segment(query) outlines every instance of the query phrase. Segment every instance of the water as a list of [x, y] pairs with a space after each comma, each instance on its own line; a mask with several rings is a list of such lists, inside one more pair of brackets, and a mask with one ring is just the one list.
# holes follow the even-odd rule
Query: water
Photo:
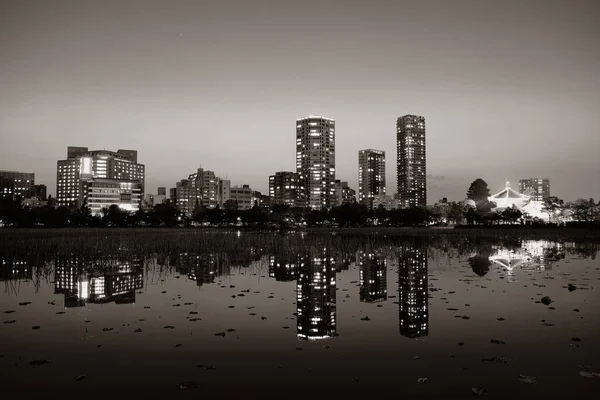
[[[598, 290], [600, 267], [594, 244], [524, 240], [505, 243], [481, 241], [472, 246], [441, 246], [427, 240], [397, 244], [370, 242], [364, 246], [320, 247], [292, 254], [288, 251], [252, 247], [242, 254], [177, 252], [135, 256], [124, 251], [92, 258], [72, 251], [53, 254], [39, 266], [25, 256], [3, 256], [0, 276], [5, 287], [0, 299], [0, 369], [3, 392], [23, 395], [38, 394], [91, 398], [111, 397], [189, 397], [215, 393], [227, 397], [262, 398], [278, 397], [315, 398], [398, 394], [411, 397], [474, 396], [473, 388], [483, 388], [490, 398], [566, 397], [597, 398], [600, 388], [600, 310]], [[553, 301], [547, 306], [540, 301], [547, 295]]]

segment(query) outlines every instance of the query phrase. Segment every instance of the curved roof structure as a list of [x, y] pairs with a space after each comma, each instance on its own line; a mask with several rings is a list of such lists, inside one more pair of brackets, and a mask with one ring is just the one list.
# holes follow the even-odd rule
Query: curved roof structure
[[506, 182], [505, 189], [494, 195], [488, 197], [488, 200], [493, 202], [496, 204], [496, 208], [493, 210], [500, 210], [511, 207], [515, 206], [520, 209], [529, 203], [531, 199], [531, 197], [520, 193], [510, 188], [510, 182]]

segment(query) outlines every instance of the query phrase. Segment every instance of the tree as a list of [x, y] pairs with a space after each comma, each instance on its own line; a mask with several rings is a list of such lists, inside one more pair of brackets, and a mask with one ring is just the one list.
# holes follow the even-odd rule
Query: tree
[[487, 183], [483, 179], [479, 178], [472, 182], [466, 194], [467, 198], [473, 200], [477, 205], [483, 202], [487, 201], [488, 197], [490, 196], [490, 192]]
[[549, 222], [553, 222], [558, 214], [561, 214], [564, 209], [565, 204], [563, 200], [555, 196], [550, 196], [544, 201], [543, 210], [548, 214], [549, 218]]
[[516, 222], [521, 218], [523, 214], [522, 213], [517, 207], [513, 205], [513, 207], [511, 207], [504, 209], [500, 215], [500, 218], [504, 221], [511, 223], [515, 223]]
[[569, 204], [569, 208], [571, 211], [574, 219], [578, 221], [589, 222], [600, 219], [600, 208], [595, 202], [593, 198], [586, 200], [581, 198]]
[[238, 204], [236, 200], [228, 199], [230, 200], [225, 201], [224, 205], [224, 209], [228, 211], [237, 211], [238, 209]]

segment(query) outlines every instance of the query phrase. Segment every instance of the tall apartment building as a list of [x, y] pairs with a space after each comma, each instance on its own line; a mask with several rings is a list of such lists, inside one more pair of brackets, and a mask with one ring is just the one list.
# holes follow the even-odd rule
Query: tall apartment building
[[34, 196], [35, 192], [34, 188], [35, 174], [22, 172], [0, 170], [0, 197], [9, 197], [14, 198], [19, 197], [23, 199]]
[[348, 182], [346, 181], [336, 180], [334, 185], [335, 201], [335, 205], [338, 206], [348, 203], [356, 203], [356, 191], [348, 186]]
[[157, 195], [161, 196], [161, 195], [166, 197], [166, 187], [158, 187], [157, 191]]
[[291, 207], [295, 207], [298, 199], [299, 183], [298, 173], [286, 171], [280, 171], [269, 177], [269, 195], [273, 204], [287, 205]]
[[335, 206], [335, 123], [333, 119], [317, 116], [311, 116], [296, 120], [296, 170], [298, 174], [299, 188], [299, 199], [298, 205], [302, 207], [309, 207], [313, 209], [330, 208]]
[[359, 203], [366, 205], [369, 209], [373, 209], [373, 197], [386, 194], [385, 159], [385, 151], [371, 149], [359, 150], [358, 171], [359, 193]]
[[425, 118], [421, 116], [411, 115], [405, 115], [397, 119], [397, 175], [398, 197], [403, 208], [419, 206], [426, 206], [427, 202], [426, 167], [426, 155]]
[[238, 206], [238, 210], [248, 210], [253, 207], [252, 196], [253, 192], [249, 185], [244, 185], [241, 187], [235, 186], [230, 189], [230, 199], [236, 202]]
[[[88, 202], [89, 191], [84, 191], [83, 185], [88, 189], [93, 186], [101, 190], [103, 184], [111, 185], [104, 190], [115, 190], [120, 192], [110, 193], [110, 201], [102, 202], [103, 192], [92, 192], [97, 194], [96, 199], [98, 204], [102, 204], [107, 207], [114, 203], [126, 209], [134, 210], [140, 207], [139, 202], [144, 196], [145, 165], [137, 163], [137, 151], [120, 149], [116, 152], [104, 150], [90, 150], [86, 147], [76, 147], [68, 146], [67, 151], [67, 159], [57, 161], [57, 184], [56, 197], [58, 206], [64, 206], [79, 207]], [[140, 193], [138, 204], [134, 203], [138, 196], [131, 196], [130, 188], [135, 186]], [[122, 201], [116, 202], [117, 197], [121, 200], [121, 196], [112, 196], [116, 194], [120, 194], [123, 189]], [[96, 184], [88, 184], [96, 180]], [[120, 183], [124, 184], [122, 190]]]
[[215, 175], [214, 171], [205, 170], [199, 167], [196, 172], [189, 175], [187, 179], [182, 180], [176, 184], [175, 192], [176, 198], [176, 204], [180, 211], [191, 217], [197, 205], [209, 208], [215, 208], [218, 204], [219, 179]]
[[544, 201], [550, 197], [550, 183], [549, 179], [543, 178], [531, 178], [527, 179], [523, 179], [519, 180], [519, 192], [531, 196], [531, 199], [537, 201]]

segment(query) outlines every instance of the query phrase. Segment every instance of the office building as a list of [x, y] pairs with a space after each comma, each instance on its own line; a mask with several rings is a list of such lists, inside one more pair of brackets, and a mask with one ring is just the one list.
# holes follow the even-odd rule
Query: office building
[[89, 208], [92, 215], [97, 215], [101, 214], [103, 209], [107, 209], [112, 205], [118, 205], [121, 209], [131, 212], [139, 211], [141, 204], [143, 187], [141, 181], [137, 180], [108, 179], [100, 178], [94, 178], [92, 179], [82, 179], [80, 183], [79, 204], [87, 206]]
[[22, 199], [34, 196], [34, 189], [35, 173], [29, 173], [13, 171], [0, 170], [0, 197], [20, 198]]
[[531, 200], [538, 201], [544, 201], [550, 197], [550, 183], [549, 179], [543, 178], [530, 178], [528, 179], [523, 179], [519, 180], [519, 192], [526, 195], [531, 196]]
[[291, 207], [295, 207], [298, 199], [298, 187], [299, 181], [298, 174], [294, 172], [284, 171], [280, 171], [269, 177], [269, 194], [272, 204], [277, 205], [287, 205]]
[[399, 254], [398, 267], [399, 303], [399, 316], [400, 334], [405, 337], [414, 338], [427, 336], [429, 332], [428, 285], [428, 270], [427, 249], [425, 246], [411, 245], [403, 245]]
[[317, 116], [310, 116], [296, 121], [296, 170], [298, 174], [299, 192], [299, 206], [313, 209], [330, 208], [335, 206], [335, 120]]
[[158, 187], [157, 192], [157, 193], [159, 196], [163, 195], [161, 196], [165, 196], [167, 195], [166, 191], [166, 187]]
[[358, 256], [359, 272], [359, 281], [360, 289], [359, 293], [361, 302], [379, 302], [387, 300], [387, 264], [384, 256], [370, 252], [360, 251]]
[[327, 338], [337, 335], [336, 312], [336, 279], [335, 258], [326, 250], [314, 253], [306, 257], [302, 257], [298, 267], [297, 290], [297, 337], [302, 340], [315, 340]]
[[393, 210], [399, 208], [401, 204], [400, 200], [396, 199], [391, 196], [387, 195], [375, 195], [373, 198], [373, 209], [377, 209], [381, 205], [387, 210]]
[[348, 186], [348, 182], [344, 181], [336, 180], [334, 184], [335, 205], [339, 206], [343, 204], [350, 203], [351, 204], [356, 202], [356, 191]]
[[204, 170], [201, 166], [196, 172], [189, 175], [187, 179], [182, 180], [176, 184], [175, 192], [176, 200], [175, 202], [179, 210], [188, 216], [192, 216], [197, 206], [209, 208], [215, 208], [218, 204], [219, 179], [215, 175], [214, 171]]
[[252, 196], [253, 191], [248, 185], [244, 185], [241, 187], [235, 186], [230, 189], [230, 199], [236, 202], [238, 210], [248, 210], [253, 207]]
[[[140, 188], [140, 202], [144, 194], [145, 166], [137, 162], [137, 151], [120, 149], [116, 152], [105, 150], [90, 150], [86, 147], [78, 147], [68, 146], [67, 151], [67, 159], [57, 161], [57, 184], [56, 197], [58, 206], [81, 207], [85, 201], [82, 189], [85, 182], [92, 182], [99, 179], [96, 185], [84, 185], [88, 188], [94, 186], [100, 188], [104, 184], [114, 184], [114, 181], [123, 181], [125, 188], [130, 186]], [[129, 194], [126, 188], [124, 195], [124, 209], [131, 209], [132, 207], [129, 201]], [[110, 193], [112, 200], [116, 199], [115, 193]], [[104, 203], [109, 205], [116, 204], [120, 206], [120, 203]], [[109, 180], [111, 183], [101, 180]], [[96, 198], [100, 199], [100, 193]]]
[[405, 115], [397, 119], [397, 178], [398, 196], [401, 202], [401, 207], [406, 208], [427, 205], [426, 158], [426, 137], [425, 118], [421, 116], [411, 115]]
[[33, 197], [37, 197], [40, 201], [41, 200], [45, 201], [47, 198], [47, 189], [46, 185], [42, 184], [38, 184], [40, 185], [34, 185], [33, 193]]
[[218, 190], [218, 204], [222, 209], [226, 201], [230, 199], [230, 194], [231, 184], [230, 180], [224, 179], [219, 179]]
[[369, 209], [373, 209], [373, 197], [386, 194], [385, 159], [385, 151], [371, 149], [359, 150], [358, 169], [359, 203], [365, 205]]
[[169, 202], [174, 205], [177, 203], [177, 189], [175, 188], [170, 188], [169, 191]]

